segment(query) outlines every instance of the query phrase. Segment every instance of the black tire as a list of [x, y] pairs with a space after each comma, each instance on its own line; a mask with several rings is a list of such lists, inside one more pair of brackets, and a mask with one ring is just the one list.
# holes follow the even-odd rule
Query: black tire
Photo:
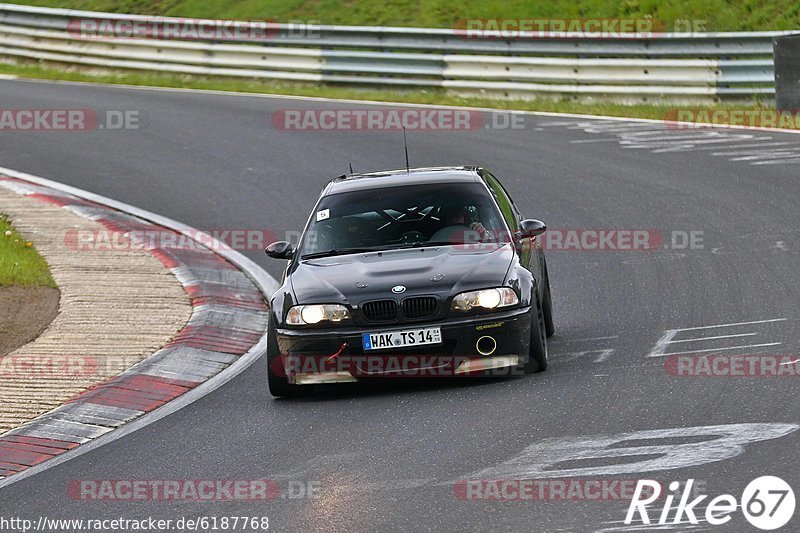
[[531, 331], [528, 362], [524, 366], [525, 374], [541, 372], [547, 369], [549, 365], [546, 336], [545, 335], [545, 323], [543, 313], [542, 306], [537, 297], [531, 315]]
[[549, 280], [549, 276], [545, 263], [544, 276], [544, 285], [543, 302], [542, 306], [546, 337], [549, 338], [553, 336], [555, 332], [552, 311], [552, 300]]
[[297, 397], [303, 395], [305, 389], [301, 386], [290, 384], [286, 376], [282, 376], [274, 372], [275, 368], [279, 367], [283, 364], [280, 360], [280, 352], [276, 335], [275, 328], [270, 317], [270, 325], [268, 331], [267, 360], [267, 379], [270, 394], [274, 397]]

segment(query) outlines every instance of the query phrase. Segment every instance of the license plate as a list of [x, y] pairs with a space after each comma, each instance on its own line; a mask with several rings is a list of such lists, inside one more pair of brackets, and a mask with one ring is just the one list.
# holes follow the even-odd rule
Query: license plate
[[423, 345], [438, 344], [442, 344], [440, 327], [434, 328], [424, 328], [389, 332], [371, 333], [362, 334], [363, 347], [364, 351], [383, 349], [397, 348]]

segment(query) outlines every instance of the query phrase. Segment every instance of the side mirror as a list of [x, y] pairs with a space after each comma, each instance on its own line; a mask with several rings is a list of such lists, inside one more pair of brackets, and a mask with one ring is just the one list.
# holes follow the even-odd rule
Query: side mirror
[[520, 222], [520, 230], [518, 234], [521, 238], [531, 238], [543, 234], [547, 228], [544, 222], [534, 219], [527, 219]]
[[272, 258], [279, 259], [291, 259], [296, 251], [290, 242], [284, 241], [278, 241], [269, 245], [265, 250], [266, 255]]

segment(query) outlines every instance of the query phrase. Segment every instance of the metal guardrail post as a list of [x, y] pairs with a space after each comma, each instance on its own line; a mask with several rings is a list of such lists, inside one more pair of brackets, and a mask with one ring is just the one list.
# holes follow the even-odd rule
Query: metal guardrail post
[[796, 112], [800, 111], [800, 34], [791, 36], [782, 36], [775, 39], [774, 44], [774, 73], [776, 106], [779, 111]]

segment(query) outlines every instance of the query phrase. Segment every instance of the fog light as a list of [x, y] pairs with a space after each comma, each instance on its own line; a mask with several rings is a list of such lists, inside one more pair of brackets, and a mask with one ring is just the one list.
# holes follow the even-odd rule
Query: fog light
[[479, 353], [484, 356], [490, 355], [494, 353], [497, 347], [496, 341], [493, 337], [489, 336], [480, 337], [476, 343], [476, 348]]

